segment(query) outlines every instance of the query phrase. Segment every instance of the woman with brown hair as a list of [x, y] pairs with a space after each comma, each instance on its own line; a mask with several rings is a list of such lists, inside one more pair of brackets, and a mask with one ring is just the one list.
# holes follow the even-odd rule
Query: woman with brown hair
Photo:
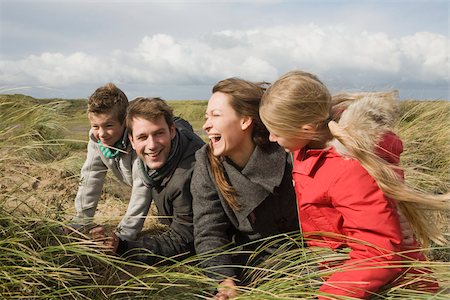
[[[210, 143], [196, 152], [196, 163], [191, 185], [191, 190], [193, 197], [194, 227], [194, 241], [197, 254], [222, 252], [203, 261], [203, 266], [209, 277], [216, 279], [221, 283], [215, 299], [228, 299], [236, 295], [235, 282], [241, 280], [239, 270], [231, 265], [245, 265], [248, 257], [228, 255], [223, 252], [228, 247], [246, 244], [266, 237], [298, 230], [295, 195], [292, 183], [292, 167], [287, 153], [275, 143], [271, 143], [268, 138], [269, 134], [259, 117], [259, 104], [264, 91], [263, 84], [258, 84], [235, 78], [230, 78], [221, 81], [215, 85], [208, 103], [205, 122], [203, 128], [208, 135]], [[255, 249], [256, 245], [244, 249], [251, 251]]]

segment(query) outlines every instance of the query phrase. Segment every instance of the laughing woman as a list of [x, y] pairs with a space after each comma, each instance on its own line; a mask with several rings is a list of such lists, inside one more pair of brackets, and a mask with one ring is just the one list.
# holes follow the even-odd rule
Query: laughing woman
[[[264, 89], [261, 85], [235, 78], [229, 78], [221, 81], [215, 85], [208, 103], [205, 122], [203, 126], [211, 142], [196, 153], [196, 164], [191, 185], [193, 200], [195, 249], [198, 254], [224, 251], [226, 246], [236, 246], [274, 235], [298, 230], [295, 194], [292, 183], [292, 167], [288, 160], [288, 155], [278, 144], [269, 142], [269, 133], [260, 120], [258, 112], [260, 102]], [[235, 295], [235, 280], [239, 280], [241, 271], [230, 265], [245, 265], [246, 257], [217, 254], [203, 263], [208, 276], [219, 281], [220, 286], [214, 299], [229, 299]], [[250, 247], [245, 250], [255, 250]]]

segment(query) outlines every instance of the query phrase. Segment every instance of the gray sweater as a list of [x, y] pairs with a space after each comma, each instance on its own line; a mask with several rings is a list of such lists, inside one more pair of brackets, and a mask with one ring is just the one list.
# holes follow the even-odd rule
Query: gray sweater
[[79, 188], [75, 200], [76, 215], [71, 222], [82, 225], [87, 225], [91, 223], [96, 211], [97, 205], [101, 195], [107, 171], [111, 170], [117, 179], [121, 182], [132, 187], [132, 191], [127, 211], [119, 225], [117, 234], [124, 239], [133, 240], [141, 230], [150, 206], [150, 192], [140, 179], [138, 173], [137, 163], [138, 157], [128, 141], [128, 137], [125, 133], [124, 138], [127, 145], [127, 154], [120, 153], [116, 158], [106, 158], [101, 152], [98, 144], [92, 132], [90, 132], [87, 150], [87, 157], [81, 170]]
[[[222, 251], [226, 245], [234, 246], [278, 234], [295, 231], [299, 229], [294, 188], [292, 182], [292, 167], [288, 159], [288, 155], [282, 148], [275, 144], [271, 144], [266, 152], [257, 146], [244, 169], [239, 171], [230, 161], [225, 160], [223, 164], [229, 181], [238, 193], [237, 199], [242, 208], [238, 211], [233, 210], [226, 202], [216, 187], [214, 179], [207, 156], [207, 144], [195, 154], [197, 160], [191, 185], [191, 190], [193, 197], [194, 223], [194, 237], [195, 249], [198, 254], [213, 251]], [[227, 277], [235, 276], [237, 271], [233, 268], [225, 266], [233, 264], [232, 259], [229, 255], [221, 254], [205, 261], [202, 265], [210, 271], [206, 274], [212, 278], [221, 280]]]

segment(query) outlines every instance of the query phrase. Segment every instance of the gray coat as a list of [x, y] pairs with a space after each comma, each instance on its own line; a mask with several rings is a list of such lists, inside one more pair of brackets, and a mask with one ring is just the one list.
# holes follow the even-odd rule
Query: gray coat
[[140, 167], [140, 178], [151, 192], [151, 198], [155, 203], [160, 218], [160, 222], [169, 226], [169, 230], [159, 235], [145, 235], [135, 241], [121, 241], [119, 245], [118, 253], [122, 254], [128, 251], [128, 255], [132, 255], [135, 260], [151, 263], [158, 261], [158, 257], [145, 255], [147, 252], [139, 249], [149, 250], [158, 256], [169, 257], [186, 253], [193, 253], [193, 245], [192, 196], [190, 190], [190, 186], [192, 174], [195, 162], [195, 152], [203, 146], [204, 142], [189, 128], [184, 127], [177, 122], [177, 133], [180, 138], [180, 142], [182, 155], [179, 162], [171, 173], [163, 179], [160, 187], [153, 187], [147, 179], [144, 173], [144, 169]]
[[[237, 245], [282, 233], [295, 231], [299, 229], [295, 194], [292, 182], [292, 168], [286, 152], [276, 144], [271, 144], [266, 152], [257, 146], [243, 170], [239, 170], [227, 159], [223, 163], [227, 178], [238, 194], [237, 199], [242, 208], [238, 211], [233, 210], [226, 202], [216, 187], [214, 179], [207, 156], [207, 145], [199, 150], [196, 155], [197, 162], [195, 168], [191, 185], [191, 190], [193, 197], [195, 250], [199, 254], [220, 249], [233, 242]], [[237, 271], [232, 268], [224, 266], [233, 264], [232, 259], [229, 255], [219, 255], [205, 261], [202, 265], [211, 271], [208, 276], [217, 279], [235, 276]]]

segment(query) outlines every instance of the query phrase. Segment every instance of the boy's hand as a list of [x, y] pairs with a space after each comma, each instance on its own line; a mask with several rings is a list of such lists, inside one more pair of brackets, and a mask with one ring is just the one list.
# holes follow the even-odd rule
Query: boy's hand
[[92, 228], [96, 226], [97, 225], [92, 224], [84, 225], [76, 223], [71, 223], [62, 227], [62, 232], [67, 235], [69, 235], [75, 233], [79, 233], [84, 234], [88, 232], [90, 228]]
[[119, 243], [119, 238], [113, 233], [109, 236], [105, 233], [105, 228], [101, 226], [97, 226], [89, 231], [93, 240], [98, 243], [104, 248], [108, 251], [110, 251], [115, 254], [117, 250]]

